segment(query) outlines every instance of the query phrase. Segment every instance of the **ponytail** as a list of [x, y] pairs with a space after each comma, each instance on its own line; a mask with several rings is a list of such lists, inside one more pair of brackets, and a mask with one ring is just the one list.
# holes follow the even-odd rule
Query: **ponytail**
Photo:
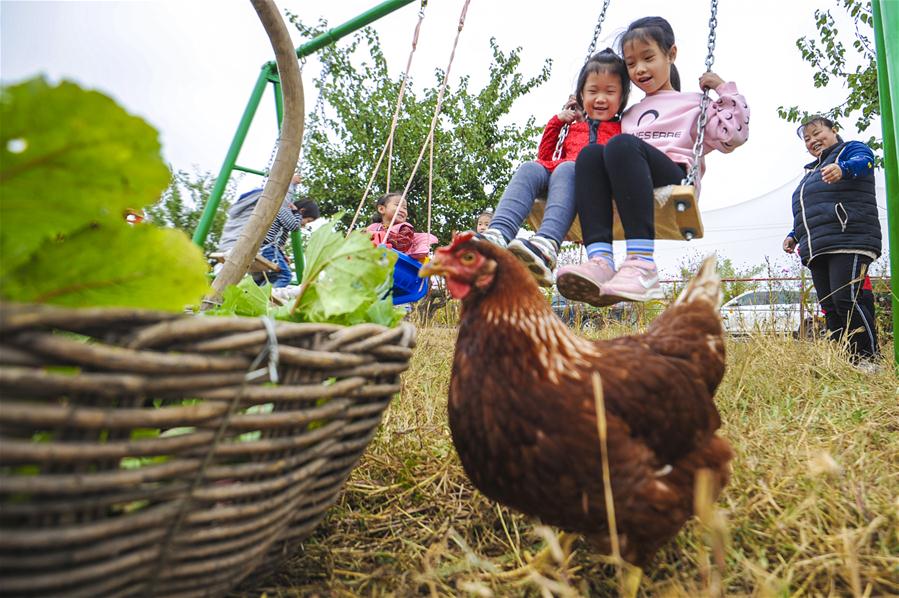
[[681, 89], [679, 73], [675, 65], [672, 63], [670, 66], [670, 82], [673, 88], [677, 91], [681, 91]]

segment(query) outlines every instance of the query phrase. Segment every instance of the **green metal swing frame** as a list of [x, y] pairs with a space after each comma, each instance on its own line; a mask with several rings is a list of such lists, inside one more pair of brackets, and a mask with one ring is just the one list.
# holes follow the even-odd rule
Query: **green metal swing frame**
[[[267, 86], [272, 83], [274, 95], [278, 128], [280, 129], [283, 116], [283, 105], [281, 85], [275, 61], [268, 61], [262, 67], [216, 180], [197, 227], [193, 235], [193, 242], [202, 247], [207, 237], [228, 181], [235, 170], [263, 176], [268, 175], [265, 171], [240, 165], [236, 162]], [[415, 0], [388, 0], [350, 20], [319, 35], [296, 49], [297, 58], [301, 59], [310, 55], [324, 47], [414, 1]], [[296, 277], [298, 281], [302, 279], [304, 267], [303, 251], [299, 231], [294, 231], [291, 236]]]
[[[890, 264], [892, 307], [894, 363], [895, 370], [899, 374], [899, 343], [896, 338], [899, 328], [899, 274], [899, 192], [899, 158], [897, 158], [897, 140], [899, 140], [899, 101], [895, 93], [899, 88], [899, 9], [899, 3], [894, 0], [872, 0], [878, 85], [883, 139], [885, 177], [887, 194], [887, 223], [890, 252]], [[890, 35], [886, 35], [890, 31], [894, 32]]]

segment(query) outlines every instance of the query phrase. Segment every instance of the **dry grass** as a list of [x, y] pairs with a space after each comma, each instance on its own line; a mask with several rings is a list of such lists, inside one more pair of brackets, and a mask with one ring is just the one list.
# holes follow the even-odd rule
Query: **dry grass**
[[[725, 423], [723, 432], [737, 450], [734, 475], [708, 527], [693, 521], [644, 573], [639, 592], [641, 596], [876, 596], [899, 595], [899, 392], [895, 375], [888, 368], [871, 377], [856, 372], [831, 345], [778, 338], [758, 338], [729, 343], [728, 372], [716, 398]], [[347, 486], [345, 494], [303, 549], [276, 577], [245, 586], [245, 596], [545, 596], [618, 595], [616, 570], [584, 543], [577, 542], [571, 555], [561, 554], [554, 533], [487, 500], [470, 486], [455, 454], [446, 421], [445, 406], [455, 331], [447, 328], [421, 329], [419, 343], [402, 391], [388, 411], [380, 433]], [[523, 576], [501, 575], [522, 565], [547, 542], [554, 550], [548, 566], [528, 569]]]

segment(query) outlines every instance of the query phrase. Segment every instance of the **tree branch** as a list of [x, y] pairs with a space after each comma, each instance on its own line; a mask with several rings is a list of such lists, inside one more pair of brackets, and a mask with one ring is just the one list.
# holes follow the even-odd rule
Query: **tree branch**
[[262, 194], [221, 271], [213, 282], [212, 291], [204, 300], [203, 310], [220, 302], [223, 290], [230, 285], [235, 284], [246, 274], [282, 204], [298, 160], [304, 127], [304, 95], [297, 58], [286, 26], [273, 0], [250, 0], [269, 38], [274, 51], [282, 90], [284, 113], [280, 136], [281, 141], [268, 179]]

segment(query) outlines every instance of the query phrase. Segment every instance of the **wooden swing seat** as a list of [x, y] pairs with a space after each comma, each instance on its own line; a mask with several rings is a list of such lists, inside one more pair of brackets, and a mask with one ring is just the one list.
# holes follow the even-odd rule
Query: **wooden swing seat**
[[[249, 269], [248, 273], [276, 272], [280, 272], [280, 269], [278, 265], [260, 254], [255, 256], [255, 258]], [[214, 260], [219, 263], [224, 263], [228, 254], [224, 252], [209, 253], [209, 258]]]
[[[695, 195], [695, 187], [690, 185], [671, 185], [654, 189], [655, 209], [655, 239], [688, 240], [702, 238], [704, 234], [703, 226]], [[543, 218], [546, 202], [545, 198], [538, 198], [526, 220], [535, 231], [538, 230]], [[577, 243], [583, 243], [583, 235], [579, 220], [576, 216], [565, 239]], [[613, 238], [620, 241], [625, 238], [618, 213], [613, 202]]]

